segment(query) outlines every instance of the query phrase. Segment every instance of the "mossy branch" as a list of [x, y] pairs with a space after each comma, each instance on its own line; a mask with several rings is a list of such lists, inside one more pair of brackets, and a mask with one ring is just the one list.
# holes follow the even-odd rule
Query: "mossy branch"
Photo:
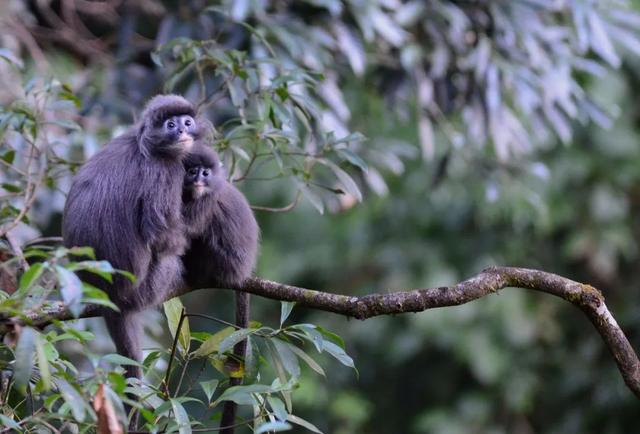
[[[592, 286], [576, 282], [558, 275], [537, 270], [509, 267], [491, 267], [466, 280], [451, 286], [356, 296], [349, 296], [292, 286], [259, 278], [249, 279], [237, 287], [229, 288], [276, 300], [296, 302], [300, 306], [344, 315], [362, 320], [377, 316], [422, 311], [441, 307], [461, 305], [508, 287], [529, 289], [554, 295], [570, 302], [584, 312], [601, 336], [616, 362], [626, 385], [640, 399], [640, 361], [629, 341], [606, 306], [603, 295]], [[28, 322], [41, 327], [55, 319], [62, 320], [73, 319], [63, 303], [53, 303], [36, 312], [27, 312], [25, 316]], [[8, 326], [14, 319], [0, 320], [0, 332]], [[84, 312], [83, 317], [97, 316], [93, 308]], [[185, 287], [175, 294], [179, 295], [191, 291]]]

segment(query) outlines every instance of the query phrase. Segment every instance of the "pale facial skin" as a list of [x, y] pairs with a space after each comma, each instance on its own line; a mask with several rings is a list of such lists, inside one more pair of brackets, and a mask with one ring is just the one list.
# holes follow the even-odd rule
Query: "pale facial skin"
[[193, 137], [196, 131], [196, 122], [190, 115], [182, 115], [180, 116], [173, 116], [164, 121], [164, 125], [163, 125], [165, 133], [175, 139], [175, 142], [181, 145], [188, 150], [192, 148], [194, 140]]

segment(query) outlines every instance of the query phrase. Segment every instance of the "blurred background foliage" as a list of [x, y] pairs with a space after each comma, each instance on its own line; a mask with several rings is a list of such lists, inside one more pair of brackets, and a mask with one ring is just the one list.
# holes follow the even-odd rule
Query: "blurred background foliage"
[[[598, 286], [635, 348], [640, 348], [639, 242], [640, 174], [639, 107], [634, 91], [640, 84], [640, 17], [635, 4], [619, 1], [405, 1], [395, 0], [219, 1], [7, 1], [0, 3], [1, 44], [0, 92], [5, 130], [29, 127], [29, 117], [7, 120], [25, 100], [40, 109], [34, 117], [52, 122], [44, 134], [47, 150], [34, 173], [43, 175], [37, 189], [8, 166], [20, 164], [21, 139], [7, 134], [2, 142], [2, 224], [12, 224], [28, 203], [28, 219], [12, 230], [21, 243], [40, 236], [57, 236], [70, 171], [134, 119], [147, 97], [162, 91], [178, 91], [201, 105], [218, 129], [213, 145], [222, 152], [233, 177], [255, 206], [292, 209], [283, 214], [256, 210], [263, 236], [258, 276], [312, 288], [354, 294], [452, 284], [493, 264], [539, 268]], [[630, 432], [637, 426], [638, 402], [626, 388], [603, 344], [582, 314], [564, 302], [537, 294], [509, 290], [462, 307], [357, 322], [328, 314], [295, 309], [292, 315], [295, 322], [312, 322], [340, 332], [361, 374], [357, 379], [349, 369], [332, 369], [328, 379], [306, 374], [294, 396], [297, 413], [329, 433]], [[230, 294], [199, 291], [183, 297], [188, 310], [232, 319]], [[277, 323], [278, 304], [256, 298], [253, 317], [264, 323]], [[65, 104], [45, 108], [32, 94], [52, 82]], [[99, 332], [91, 348], [100, 352], [111, 343]], [[168, 339], [152, 326], [149, 332], [166, 347]], [[79, 327], [100, 327], [95, 321], [82, 321]], [[150, 313], [150, 323], [163, 321]]]

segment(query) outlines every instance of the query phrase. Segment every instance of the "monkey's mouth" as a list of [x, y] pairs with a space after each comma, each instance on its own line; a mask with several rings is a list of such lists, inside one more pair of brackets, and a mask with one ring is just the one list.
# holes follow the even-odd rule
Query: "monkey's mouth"
[[182, 133], [179, 137], [177, 143], [185, 147], [186, 148], [190, 148], [192, 145], [194, 140], [193, 139], [190, 135]]
[[197, 182], [193, 184], [193, 189], [195, 197], [196, 196], [200, 196], [205, 193], [205, 192], [207, 188], [205, 184], [200, 182]]

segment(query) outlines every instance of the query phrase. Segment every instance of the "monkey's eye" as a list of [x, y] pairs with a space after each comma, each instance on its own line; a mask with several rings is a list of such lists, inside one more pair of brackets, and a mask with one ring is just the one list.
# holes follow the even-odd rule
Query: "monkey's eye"
[[197, 175], [198, 171], [198, 169], [196, 168], [191, 168], [188, 170], [188, 174], [191, 175]]
[[175, 128], [176, 124], [174, 123], [176, 122], [170, 121], [167, 123], [167, 127], [170, 129], [171, 129]]
[[190, 116], [188, 115], [184, 115], [180, 117], [180, 122], [181, 120], [182, 125], [188, 129], [191, 129], [196, 123], [194, 119]]
[[208, 169], [204, 169], [206, 170], [203, 170], [202, 175], [206, 177], [209, 176], [210, 172]]

